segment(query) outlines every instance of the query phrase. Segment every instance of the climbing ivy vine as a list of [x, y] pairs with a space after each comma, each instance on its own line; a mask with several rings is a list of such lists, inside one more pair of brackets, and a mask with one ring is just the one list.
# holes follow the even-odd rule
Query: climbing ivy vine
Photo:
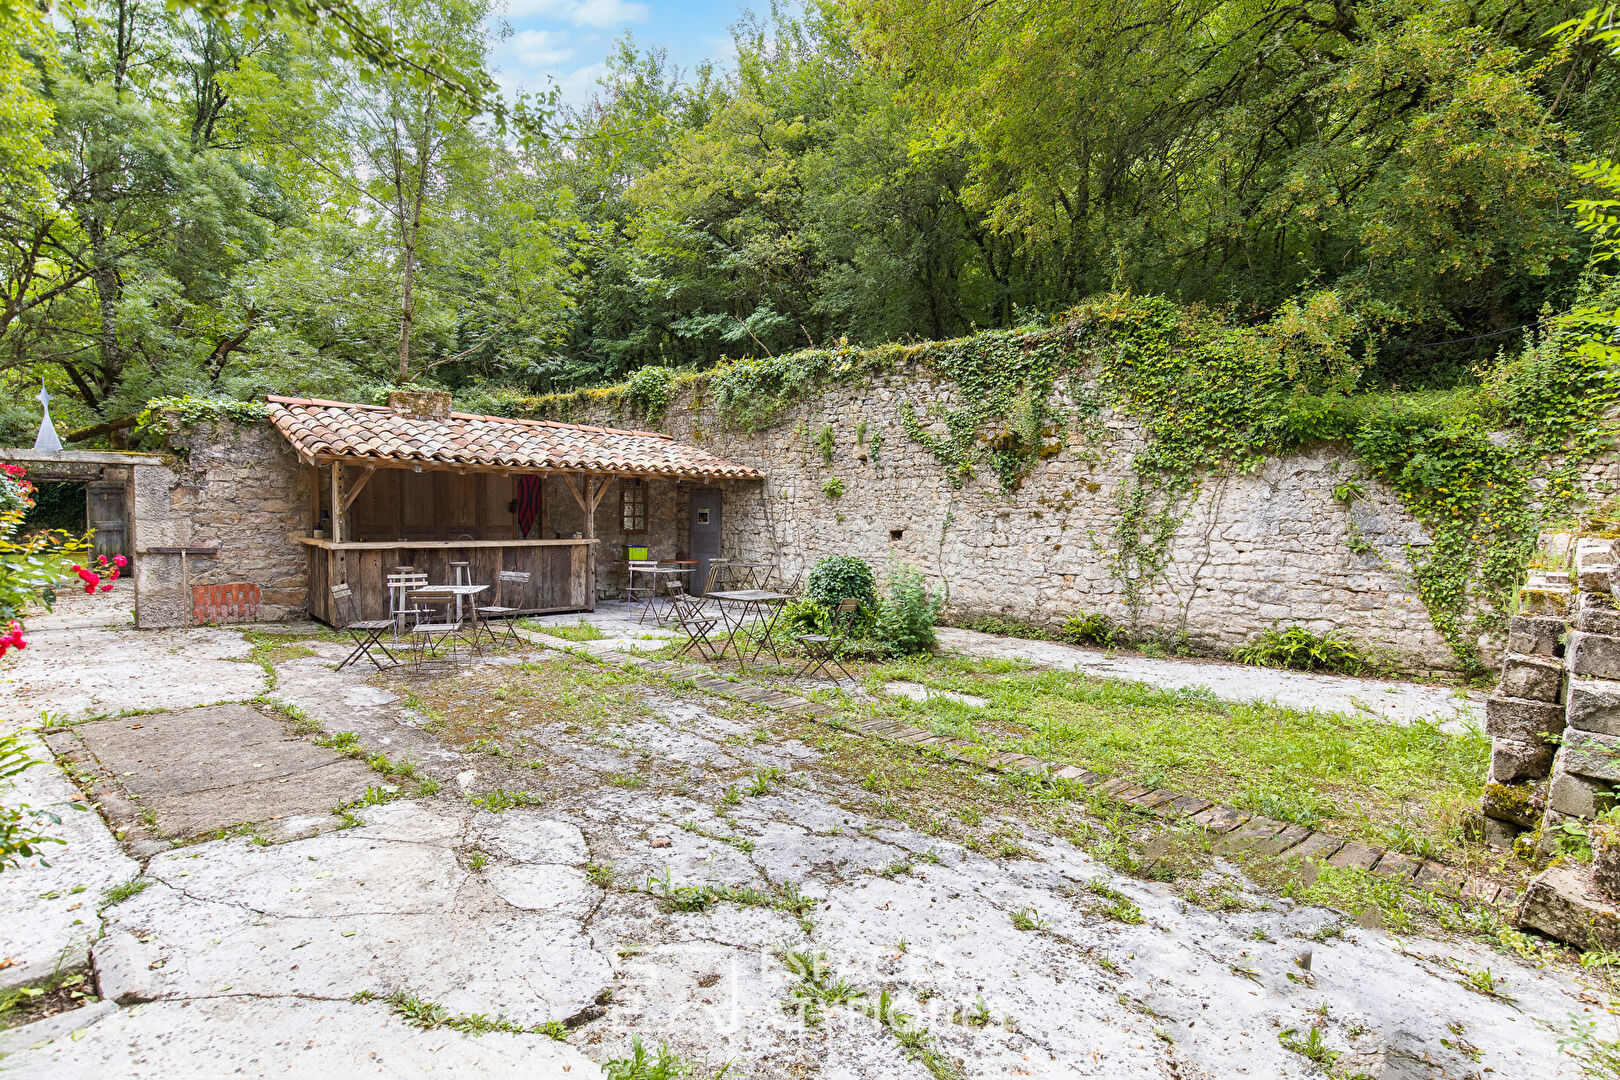
[[[525, 414], [564, 418], [604, 406], [660, 412], [681, 394], [712, 406], [720, 421], [747, 431], [777, 426], [822, 389], [916, 371], [950, 381], [951, 402], [907, 400], [903, 383], [898, 411], [907, 436], [935, 456], [951, 488], [960, 488], [987, 468], [1004, 494], [1015, 491], [1043, 458], [1072, 447], [1096, 412], [1111, 406], [1138, 424], [1146, 437], [1116, 493], [1119, 518], [1104, 552], [1134, 619], [1169, 564], [1171, 545], [1205, 477], [1218, 471], [1246, 472], [1315, 440], [1348, 444], [1368, 476], [1389, 486], [1427, 530], [1431, 542], [1406, 551], [1416, 590], [1464, 671], [1479, 671], [1478, 636], [1500, 625], [1539, 527], [1583, 498], [1580, 466], [1615, 443], [1616, 425], [1606, 417], [1620, 399], [1620, 349], [1604, 338], [1601, 321], [1546, 317], [1544, 333], [1523, 350], [1478, 372], [1478, 384], [1455, 391], [1417, 395], [1355, 393], [1361, 370], [1374, 356], [1378, 314], [1352, 310], [1337, 294], [1326, 291], [1287, 305], [1263, 325], [1238, 326], [1159, 297], [1110, 296], [1085, 303], [1049, 326], [990, 332], [942, 343], [810, 350], [788, 356], [731, 362], [703, 373], [642, 375], [643, 384], [523, 400]], [[1620, 300], [1620, 286], [1612, 285], [1575, 310], [1612, 310]]]

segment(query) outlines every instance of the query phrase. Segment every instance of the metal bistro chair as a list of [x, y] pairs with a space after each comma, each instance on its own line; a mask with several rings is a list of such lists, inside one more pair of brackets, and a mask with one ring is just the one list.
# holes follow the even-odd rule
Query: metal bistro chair
[[424, 608], [412, 606], [407, 598], [410, 592], [428, 584], [427, 574], [401, 567], [398, 572], [386, 575], [386, 582], [389, 596], [390, 618], [394, 624], [393, 637], [397, 642], [404, 632], [407, 623], [419, 621], [426, 612]]
[[386, 648], [379, 638], [394, 625], [393, 619], [377, 620], [361, 620], [358, 604], [349, 585], [341, 584], [332, 585], [330, 590], [336, 611], [338, 626], [349, 634], [356, 646], [338, 666], [339, 671], [363, 656], [372, 661], [379, 671], [385, 670], [372, 651], [373, 647], [379, 650], [394, 664], [398, 666], [399, 662]]
[[853, 598], [845, 598], [839, 602], [834, 618], [833, 630], [842, 630], [834, 634], [808, 634], [798, 635], [797, 639], [805, 649], [807, 656], [805, 667], [798, 673], [797, 678], [814, 677], [817, 673], [828, 670], [829, 665], [836, 667], [848, 679], [854, 682], [854, 678], [844, 667], [837, 655], [837, 651], [847, 637], [849, 625], [858, 609], [859, 601]]
[[497, 619], [504, 620], [505, 639], [515, 645], [522, 644], [515, 630], [515, 617], [522, 608], [504, 604], [506, 587], [512, 585], [517, 586], [520, 598], [526, 590], [531, 579], [530, 572], [500, 571], [497, 576], [495, 605], [475, 605], [475, 612], [493, 644], [499, 644], [500, 640], [489, 620]]
[[725, 584], [728, 574], [728, 568], [725, 560], [714, 559], [710, 562], [703, 588], [704, 595], [717, 591]]
[[[626, 604], [632, 606], [639, 604], [643, 607], [639, 621], [644, 622], [655, 601], [657, 589], [657, 575], [651, 572], [657, 568], [658, 564], [655, 560], [637, 560], [628, 562], [628, 572], [625, 599]], [[637, 578], [638, 574], [644, 575], [638, 585]]]
[[704, 598], [689, 595], [680, 582], [670, 582], [668, 589], [668, 597], [673, 615], [682, 632], [686, 634], [688, 640], [675, 652], [676, 657], [696, 648], [699, 654], [715, 660], [720, 651], [708, 636], [721, 621], [717, 614], [704, 614]]
[[439, 647], [448, 642], [450, 649], [450, 661], [456, 660], [456, 640], [461, 628], [460, 620], [454, 613], [458, 596], [429, 588], [411, 591], [407, 595], [408, 602], [423, 608], [443, 608], [442, 614], [426, 615], [409, 627], [413, 653], [413, 667], [420, 669], [424, 647], [428, 654], [437, 658]]

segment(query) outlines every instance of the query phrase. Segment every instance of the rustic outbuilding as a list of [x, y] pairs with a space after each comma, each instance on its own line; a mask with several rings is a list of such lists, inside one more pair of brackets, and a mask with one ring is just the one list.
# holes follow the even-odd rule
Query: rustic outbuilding
[[[666, 557], [691, 558], [700, 582], [709, 558], [720, 556], [719, 512], [695, 514], [682, 530], [666, 519], [654, 541], [654, 496], [674, 495], [676, 485], [762, 479], [757, 469], [733, 464], [660, 433], [453, 412], [448, 394], [425, 392], [392, 394], [387, 407], [270, 396], [269, 419], [311, 475], [306, 486], [311, 533], [299, 540], [308, 550], [309, 613], [331, 623], [330, 585], [349, 583], [366, 618], [387, 616], [386, 575], [399, 567], [413, 567], [435, 581], [452, 579], [454, 564], [464, 564], [472, 582], [495, 582], [503, 569], [531, 575], [524, 595], [501, 595], [500, 603], [529, 613], [592, 610], [597, 599], [599, 566], [627, 560], [630, 547], [667, 549]], [[599, 536], [599, 512], [610, 498], [611, 521]]]

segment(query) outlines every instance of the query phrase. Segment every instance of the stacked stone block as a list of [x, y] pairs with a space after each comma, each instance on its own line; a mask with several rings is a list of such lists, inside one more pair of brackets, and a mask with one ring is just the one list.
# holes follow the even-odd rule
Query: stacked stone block
[[1607, 538], [1583, 538], [1577, 541], [1574, 559], [1577, 586], [1565, 659], [1569, 677], [1567, 689], [1566, 729], [1554, 763], [1543, 827], [1544, 834], [1570, 817], [1590, 818], [1613, 804], [1615, 785], [1620, 782], [1620, 610], [1616, 609], [1614, 586], [1620, 575], [1620, 545]]
[[1550, 853], [1559, 826], [1568, 818], [1590, 819], [1613, 803], [1616, 784], [1620, 784], [1620, 612], [1613, 589], [1620, 580], [1620, 544], [1610, 538], [1576, 537], [1566, 533], [1543, 535], [1538, 549], [1554, 563], [1568, 559], [1573, 571], [1535, 571], [1520, 592], [1520, 614], [1512, 620], [1501, 682], [1487, 703], [1486, 731], [1493, 739], [1490, 774], [1483, 803], [1487, 840], [1498, 846], [1509, 845], [1520, 831], [1540, 827], [1542, 851]]

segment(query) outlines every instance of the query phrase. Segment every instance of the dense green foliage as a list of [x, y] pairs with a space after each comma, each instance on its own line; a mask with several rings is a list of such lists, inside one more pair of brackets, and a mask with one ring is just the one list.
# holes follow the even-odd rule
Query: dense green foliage
[[[500, 20], [484, 0], [183, 0], [86, 0], [48, 19], [30, 5], [0, 4], [0, 378], [17, 388], [43, 379], [58, 395], [63, 428], [123, 441], [131, 429], [100, 426], [138, 413], [152, 397], [249, 398], [269, 390], [371, 400], [393, 383], [449, 386], [472, 408], [631, 376], [622, 393], [641, 416], [658, 417], [678, 376], [738, 357], [711, 386], [718, 402], [760, 426], [807, 384], [907, 350], [900, 342], [1015, 329], [1108, 290], [1203, 304], [1234, 328], [1275, 325], [1290, 311], [1356, 326], [1338, 341], [1361, 389], [1461, 386], [1524, 326], [1574, 303], [1582, 268], [1614, 223], [1615, 167], [1591, 160], [1615, 144], [1618, 79], [1601, 17], [1549, 34], [1578, 7], [1504, 0], [1348, 0], [1323, 13], [1275, 0], [975, 6], [967, 0], [842, 0], [738, 24], [734, 65], [678, 72], [659, 51], [618, 44], [594, 100], [555, 114], [546, 138], [510, 138], [509, 118], [528, 136], [545, 110], [498, 102], [486, 69]], [[981, 344], [939, 362], [987, 397], [921, 430], [962, 477], [981, 462], [1012, 487], [1048, 428], [1036, 379], [1017, 389], [974, 369], [1026, 360]], [[0, 407], [0, 442], [24, 439], [35, 417], [17, 394]], [[988, 414], [1009, 419], [996, 444], [976, 450], [963, 432]]]
[[829, 609], [835, 608], [842, 600], [855, 599], [861, 608], [868, 611], [875, 610], [877, 606], [875, 575], [870, 565], [860, 558], [852, 556], [827, 556], [817, 561], [809, 573], [805, 597]]

